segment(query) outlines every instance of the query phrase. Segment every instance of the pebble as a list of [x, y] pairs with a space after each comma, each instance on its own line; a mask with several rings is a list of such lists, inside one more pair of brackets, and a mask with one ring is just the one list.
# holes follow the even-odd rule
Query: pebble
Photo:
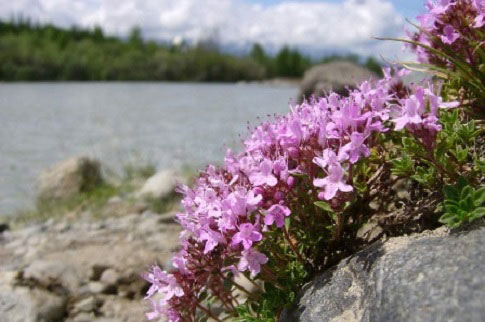
[[75, 304], [74, 309], [75, 311], [80, 312], [91, 312], [95, 310], [97, 305], [96, 300], [93, 296], [92, 296], [82, 300]]

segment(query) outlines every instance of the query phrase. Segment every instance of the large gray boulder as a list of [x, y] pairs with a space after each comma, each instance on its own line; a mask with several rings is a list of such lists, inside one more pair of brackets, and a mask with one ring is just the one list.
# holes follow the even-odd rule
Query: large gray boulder
[[314, 322], [337, 321], [394, 321], [463, 321], [480, 322], [485, 320], [485, 231], [483, 227], [467, 232], [449, 234], [442, 228], [436, 231], [408, 237], [393, 238], [384, 243], [376, 244], [344, 260], [336, 267], [318, 276], [304, 287], [297, 302], [293, 308], [284, 312], [282, 321], [310, 321]]
[[328, 63], [314, 66], [305, 72], [301, 85], [299, 98], [301, 102], [305, 98], [309, 98], [314, 95], [317, 96], [322, 96], [331, 91], [335, 92], [342, 95], [348, 95], [348, 91], [347, 88], [355, 88], [356, 84], [372, 78], [378, 78], [375, 74], [368, 69], [351, 62], [341, 61]]
[[49, 201], [59, 201], [66, 200], [81, 192], [88, 191], [99, 184], [103, 181], [99, 162], [95, 160], [85, 157], [74, 157], [59, 163], [50, 169], [43, 172], [39, 177], [37, 183], [37, 199], [42, 202]]

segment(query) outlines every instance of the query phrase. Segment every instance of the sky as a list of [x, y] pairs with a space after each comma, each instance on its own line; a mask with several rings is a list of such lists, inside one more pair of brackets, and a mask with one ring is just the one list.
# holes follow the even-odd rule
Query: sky
[[406, 18], [413, 18], [421, 12], [424, 5], [424, 0], [306, 0], [302, 1], [288, 0], [0, 0], [0, 18], [6, 19], [20, 15], [38, 22], [49, 22], [62, 27], [76, 25], [86, 27], [101, 26], [107, 34], [125, 37], [135, 25], [140, 27], [144, 37], [152, 40], [169, 41], [181, 38], [191, 42], [214, 38], [225, 48], [246, 50], [255, 42], [261, 43], [268, 51], [273, 52], [282, 46], [287, 45], [298, 48], [314, 56], [336, 53], [353, 53], [365, 56], [381, 56], [391, 60], [403, 57], [402, 44], [386, 41], [377, 41], [371, 37], [402, 37]]

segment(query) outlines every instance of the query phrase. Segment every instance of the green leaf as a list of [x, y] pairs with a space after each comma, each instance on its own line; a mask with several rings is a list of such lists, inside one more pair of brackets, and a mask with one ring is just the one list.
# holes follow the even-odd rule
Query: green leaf
[[469, 197], [469, 196], [473, 196], [473, 191], [472, 187], [468, 186], [464, 187], [466, 188], [463, 188], [460, 194], [460, 199], [463, 200]]
[[474, 192], [474, 206], [477, 207], [478, 207], [485, 203], [485, 187], [482, 187]]
[[469, 150], [467, 149], [469, 148], [462, 148], [461, 146], [457, 146], [454, 154], [459, 162], [464, 162], [466, 159], [468, 155]]
[[391, 161], [393, 165], [393, 167], [391, 170], [393, 174], [398, 175], [405, 175], [413, 172], [413, 162], [410, 156], [406, 154], [404, 154], [401, 158], [395, 159]]
[[446, 213], [455, 214], [457, 214], [459, 210], [459, 207], [458, 207], [454, 205], [445, 205], [445, 209]]
[[465, 177], [461, 176], [460, 176], [457, 181], [456, 187], [459, 191], [463, 190], [467, 185], [468, 187], [468, 183]]
[[291, 172], [290, 175], [291, 175], [298, 178], [307, 178], [308, 176], [308, 174], [304, 173], [295, 172]]
[[333, 213], [334, 211], [331, 206], [327, 202], [321, 201], [317, 201], [313, 203], [318, 207], [328, 212]]
[[289, 217], [286, 217], [285, 220], [285, 222], [284, 222], [286, 230], [288, 231], [290, 226], [291, 220]]
[[460, 195], [460, 191], [454, 186], [445, 186], [443, 189], [443, 191], [447, 200], [459, 200]]
[[482, 217], [485, 216], [485, 207], [481, 207], [477, 208], [471, 213], [470, 222], [477, 219]]
[[439, 223], [440, 222], [447, 225], [451, 227], [455, 227], [460, 224], [460, 223], [457, 218], [457, 217], [452, 214], [448, 213], [444, 213], [439, 219]]

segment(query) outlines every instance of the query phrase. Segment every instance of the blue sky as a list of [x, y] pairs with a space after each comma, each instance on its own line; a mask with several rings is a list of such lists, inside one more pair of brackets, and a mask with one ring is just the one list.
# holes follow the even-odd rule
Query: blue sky
[[[395, 6], [398, 11], [408, 18], [413, 18], [423, 11], [424, 4], [424, 0], [391, 0], [390, 2]], [[288, 0], [245, 0], [251, 3], [266, 5], [272, 5], [287, 1]], [[307, 0], [298, 2], [319, 2], [336, 3], [343, 2], [340, 0], [324, 0], [326, 1], [318, 0]]]
[[48, 22], [64, 27], [75, 25], [86, 27], [101, 26], [108, 34], [125, 37], [134, 26], [139, 26], [145, 38], [163, 41], [172, 41], [183, 39], [189, 42], [195, 42], [214, 37], [225, 48], [232, 48], [238, 50], [247, 50], [254, 42], [260, 42], [269, 52], [274, 52], [284, 45], [291, 45], [315, 56], [333, 53], [353, 53], [361, 55], [383, 56], [390, 59], [402, 55], [399, 43], [376, 41], [373, 36], [402, 37], [405, 18], [413, 18], [422, 11], [425, 0], [306, 0], [302, 1], [290, 0], [0, 0], [0, 18], [7, 19], [15, 15], [26, 16], [37, 22]]

